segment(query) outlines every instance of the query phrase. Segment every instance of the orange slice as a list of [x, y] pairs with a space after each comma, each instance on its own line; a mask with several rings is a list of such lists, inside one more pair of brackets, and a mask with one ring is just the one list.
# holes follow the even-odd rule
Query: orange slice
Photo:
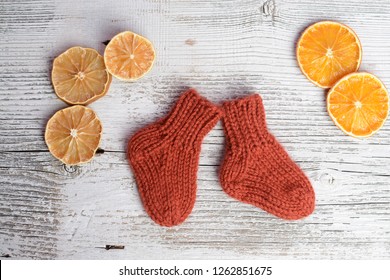
[[100, 121], [95, 113], [92, 109], [80, 105], [76, 105], [59, 111], [54, 114], [47, 123], [45, 135], [45, 140], [48, 147], [53, 156], [60, 160], [64, 163], [70, 165], [74, 165], [90, 161], [94, 156], [100, 142], [102, 130], [102, 126]]
[[125, 31], [116, 35], [115, 37], [111, 39], [104, 52], [104, 60], [108, 71], [114, 76], [121, 80], [132, 81], [136, 80], [142, 77], [151, 70], [152, 67], [155, 60], [155, 52], [153, 46], [149, 40], [139, 35], [129, 31]]
[[318, 86], [324, 88], [330, 88], [340, 79], [346, 75], [358, 70], [361, 62], [362, 50], [360, 42], [353, 30], [346, 26], [336, 22], [324, 21], [313, 24], [304, 31], [298, 42], [296, 54], [299, 66], [304, 75], [312, 82]]
[[356, 137], [368, 137], [372, 135], [380, 129], [387, 119], [389, 107], [389, 99], [387, 90], [381, 81], [373, 75], [368, 73], [352, 73], [343, 78], [335, 84], [329, 92], [327, 98], [327, 109], [332, 119], [337, 126], [347, 134]]
[[52, 79], [55, 92], [60, 99], [71, 105], [76, 104], [86, 105], [100, 98], [106, 94], [113, 79], [106, 69], [103, 57], [95, 50], [90, 48], [72, 47], [57, 57], [53, 62]]

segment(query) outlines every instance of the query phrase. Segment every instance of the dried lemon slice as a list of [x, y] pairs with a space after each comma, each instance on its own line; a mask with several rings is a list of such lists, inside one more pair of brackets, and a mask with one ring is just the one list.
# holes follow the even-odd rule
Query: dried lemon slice
[[112, 77], [108, 72], [104, 63], [104, 58], [95, 50], [90, 48], [72, 47], [57, 57], [53, 62], [52, 81], [55, 92], [60, 99], [71, 105], [77, 104], [86, 105], [100, 98], [106, 94], [112, 81]]
[[79, 105], [74, 106], [63, 109], [55, 113], [50, 119], [47, 124], [45, 134], [45, 140], [48, 147], [53, 156], [60, 160], [64, 163], [70, 165], [76, 165], [90, 161], [94, 156], [100, 142], [102, 131], [102, 125], [95, 112], [92, 109]]
[[104, 60], [108, 71], [114, 76], [121, 80], [132, 81], [136, 80], [142, 77], [151, 70], [155, 60], [155, 51], [151, 42], [147, 39], [139, 35], [129, 31], [125, 31], [116, 35], [115, 37], [111, 39], [104, 52]]

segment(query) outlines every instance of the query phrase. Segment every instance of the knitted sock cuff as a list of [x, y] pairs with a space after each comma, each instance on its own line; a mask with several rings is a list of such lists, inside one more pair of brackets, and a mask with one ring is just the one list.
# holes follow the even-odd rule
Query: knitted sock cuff
[[265, 113], [261, 97], [257, 94], [254, 94], [247, 97], [233, 101], [225, 102], [223, 105], [225, 115], [224, 118], [224, 126], [226, 133], [228, 142], [232, 147], [240, 147], [253, 148], [261, 145], [267, 138], [268, 132], [265, 119]]
[[221, 117], [222, 113], [221, 109], [213, 104], [205, 98], [199, 95], [195, 89], [190, 89], [181, 95], [179, 99], [167, 117], [165, 118], [161, 128], [161, 132], [166, 135], [171, 135], [182, 142], [192, 144], [190, 143], [201, 142], [204, 137], [215, 125]]

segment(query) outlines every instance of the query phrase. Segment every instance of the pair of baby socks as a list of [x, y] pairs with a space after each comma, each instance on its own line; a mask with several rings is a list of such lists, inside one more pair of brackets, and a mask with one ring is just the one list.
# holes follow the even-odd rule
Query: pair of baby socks
[[307, 216], [313, 212], [315, 204], [315, 194], [310, 182], [300, 168], [295, 164], [272, 134], [267, 129], [263, 104], [260, 96], [256, 94], [240, 99], [223, 103], [221, 108], [216, 106], [197, 93], [193, 88], [183, 93], [167, 116], [137, 132], [128, 142], [128, 154], [130, 163], [133, 169], [144, 208], [155, 222], [163, 226], [174, 226], [183, 222], [190, 215], [195, 202], [197, 186], [197, 173], [202, 140], [221, 118], [223, 119], [226, 142], [225, 156], [219, 174], [221, 184], [223, 189], [228, 195], [245, 203], [249, 203], [283, 219], [294, 220]]

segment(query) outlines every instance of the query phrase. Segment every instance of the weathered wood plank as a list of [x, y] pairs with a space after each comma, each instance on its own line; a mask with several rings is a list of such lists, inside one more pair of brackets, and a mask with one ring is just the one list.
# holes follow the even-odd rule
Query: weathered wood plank
[[[86, 258], [90, 259], [133, 258], [350, 258], [390, 258], [390, 172], [390, 129], [388, 122], [373, 138], [358, 140], [346, 136], [333, 125], [326, 112], [325, 91], [314, 86], [301, 74], [295, 60], [295, 43], [300, 33], [310, 23], [324, 19], [338, 20], [351, 26], [362, 40], [364, 55], [361, 69], [379, 75], [385, 84], [390, 84], [390, 58], [387, 54], [390, 44], [390, 3], [386, 0], [366, 2], [358, 1], [268, 0], [216, 1], [122, 0], [114, 1], [18, 1], [2, 0], [0, 8], [0, 128], [0, 253], [16, 258]], [[317, 198], [316, 213], [303, 221], [285, 222], [251, 206], [234, 201], [223, 192], [218, 181], [218, 168], [223, 156], [224, 134], [220, 123], [206, 137], [203, 145], [198, 176], [198, 194], [194, 211], [184, 225], [168, 229], [156, 226], [143, 210], [125, 154], [126, 141], [136, 130], [166, 113], [176, 98], [188, 87], [195, 87], [206, 97], [217, 103], [254, 92], [262, 93], [269, 127], [307, 174], [315, 187]], [[50, 82], [51, 61], [69, 46], [78, 45], [93, 47], [103, 52], [104, 42], [120, 31], [128, 29], [143, 34], [154, 43], [158, 57], [154, 70], [137, 83], [126, 83], [114, 80], [109, 94], [91, 105], [103, 122], [104, 130], [102, 147], [107, 152], [97, 155], [93, 162], [74, 168], [65, 167], [48, 153], [43, 137], [45, 124], [53, 113], [66, 105], [56, 98]], [[109, 243], [126, 245], [125, 250], [107, 251], [97, 248]]]

